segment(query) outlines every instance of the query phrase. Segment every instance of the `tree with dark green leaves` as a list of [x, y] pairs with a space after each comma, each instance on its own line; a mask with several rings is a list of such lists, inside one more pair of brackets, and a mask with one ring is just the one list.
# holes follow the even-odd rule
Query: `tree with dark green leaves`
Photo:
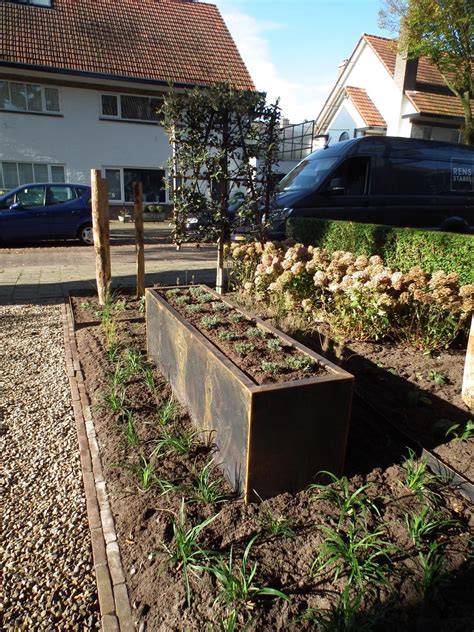
[[464, 113], [463, 139], [466, 144], [474, 145], [473, 105], [474, 101], [474, 0], [384, 0], [383, 8], [379, 12], [379, 23], [384, 28], [400, 32], [399, 50], [414, 58], [424, 56], [440, 71], [449, 89], [460, 101]]
[[173, 236], [178, 247], [187, 239], [186, 224], [189, 217], [196, 217], [199, 221], [200, 238], [216, 241], [218, 246], [216, 288], [218, 292], [223, 292], [224, 278], [225, 245], [230, 238], [229, 202], [237, 191], [246, 198], [239, 213], [246, 225], [258, 233], [259, 238], [263, 240], [272, 191], [275, 185], [274, 168], [278, 160], [280, 111], [277, 104], [267, 105], [265, 93], [235, 90], [230, 83], [222, 83], [203, 88], [197, 88], [184, 92], [171, 90], [165, 98], [161, 111], [164, 126], [169, 136], [173, 151], [170, 167], [174, 208], [173, 222], [174, 226]]

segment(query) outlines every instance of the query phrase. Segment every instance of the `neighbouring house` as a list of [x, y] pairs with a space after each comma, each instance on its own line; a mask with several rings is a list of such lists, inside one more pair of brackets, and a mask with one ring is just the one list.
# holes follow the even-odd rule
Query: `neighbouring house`
[[213, 5], [189, 0], [7, 0], [0, 2], [0, 189], [10, 189], [20, 184], [43, 181], [90, 183], [90, 168], [100, 168], [108, 183], [111, 213], [132, 201], [132, 181], [142, 180], [145, 203], [168, 203], [168, 193], [164, 187], [171, 150], [167, 135], [158, 120], [156, 111], [171, 83], [178, 90], [229, 80], [239, 89], [254, 89], [254, 85], [234, 42], [217, 8]]
[[329, 144], [351, 138], [368, 135], [385, 135], [460, 142], [460, 129], [464, 121], [462, 108], [459, 99], [451, 93], [439, 71], [424, 58], [411, 60], [398, 53], [396, 41], [372, 35], [363, 34], [350, 58], [341, 64], [338, 79], [316, 120], [315, 134], [328, 134]]

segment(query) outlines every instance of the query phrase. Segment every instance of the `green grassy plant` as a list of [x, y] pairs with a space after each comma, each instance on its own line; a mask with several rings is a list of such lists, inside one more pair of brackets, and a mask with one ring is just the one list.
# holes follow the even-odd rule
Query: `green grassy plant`
[[309, 609], [297, 620], [311, 623], [315, 626], [314, 630], [318, 632], [373, 632], [377, 623], [377, 618], [370, 615], [366, 612], [361, 611], [363, 596], [362, 590], [352, 595], [349, 586], [345, 586], [335, 602], [328, 610], [320, 609]]
[[439, 588], [444, 582], [446, 578], [445, 569], [445, 557], [443, 549], [443, 544], [436, 541], [430, 543], [427, 551], [419, 551], [418, 556], [421, 567], [421, 575], [416, 581], [416, 585], [423, 599], [426, 600], [434, 596]]
[[295, 533], [292, 528], [292, 524], [290, 520], [280, 515], [275, 515], [268, 507], [262, 506], [260, 520], [260, 524], [263, 530], [271, 536], [280, 537], [285, 539], [294, 537]]
[[136, 430], [134, 420], [134, 416], [132, 411], [128, 410], [124, 414], [125, 427], [124, 429], [125, 435], [127, 442], [130, 446], [135, 446], [139, 444], [139, 437]]
[[173, 533], [173, 541], [169, 546], [162, 541], [161, 546], [167, 554], [170, 560], [176, 567], [182, 571], [188, 607], [191, 603], [191, 589], [189, 577], [189, 572], [195, 572], [203, 568], [202, 564], [209, 561], [214, 555], [212, 551], [203, 549], [198, 542], [199, 537], [203, 530], [207, 527], [217, 518], [218, 514], [210, 517], [195, 526], [189, 526], [187, 519], [184, 499], [182, 499], [178, 516], [172, 521]]
[[196, 432], [191, 430], [183, 431], [180, 433], [176, 433], [171, 430], [165, 424], [162, 429], [161, 437], [157, 442], [156, 446], [157, 450], [165, 449], [180, 455], [189, 454], [196, 444]]
[[435, 481], [435, 477], [429, 474], [428, 469], [428, 465], [426, 459], [417, 459], [413, 450], [409, 449], [409, 456], [404, 460], [405, 476], [405, 486], [409, 489], [422, 501], [436, 496], [436, 493], [433, 491], [432, 486]]
[[367, 585], [379, 586], [388, 583], [383, 567], [390, 562], [389, 554], [391, 550], [390, 544], [383, 539], [384, 532], [381, 528], [371, 532], [367, 530], [365, 525], [357, 525], [350, 522], [345, 533], [339, 530], [335, 530], [324, 525], [320, 526], [323, 538], [311, 567], [311, 572], [313, 576], [329, 567], [334, 568], [334, 580], [347, 573], [347, 585], [354, 584], [360, 589], [367, 588]]
[[214, 474], [216, 466], [212, 458], [199, 470], [194, 468], [192, 474], [192, 482], [190, 491], [193, 501], [204, 504], [215, 504], [224, 502], [229, 499], [229, 495], [223, 491], [225, 480], [223, 476]]
[[178, 407], [172, 396], [167, 401], [160, 406], [158, 410], [158, 421], [161, 427], [166, 426], [172, 422], [176, 418]]
[[227, 560], [222, 557], [216, 559], [211, 565], [205, 568], [216, 578], [219, 591], [214, 603], [223, 603], [237, 610], [246, 610], [251, 611], [255, 606], [255, 602], [259, 597], [268, 596], [288, 600], [287, 596], [279, 590], [269, 587], [261, 587], [256, 584], [255, 577], [258, 566], [258, 562], [249, 562], [250, 551], [257, 537], [257, 535], [249, 541], [246, 547], [240, 564], [234, 563], [232, 546]]
[[144, 366], [144, 361], [142, 353], [138, 350], [134, 349], [126, 349], [123, 354], [123, 359], [126, 370], [129, 376], [136, 375], [143, 372]]
[[109, 389], [104, 396], [104, 405], [109, 408], [113, 413], [118, 414], [123, 414], [125, 410], [127, 402], [126, 389], [122, 386], [116, 386], [112, 384]]
[[427, 505], [422, 507], [419, 513], [405, 516], [406, 527], [415, 547], [421, 549], [425, 539], [437, 534], [441, 531], [455, 525], [457, 521], [451, 520], [444, 520], [436, 518], [432, 509]]
[[239, 312], [233, 312], [228, 316], [228, 320], [231, 322], [237, 323], [246, 320], [245, 316]]
[[456, 440], [463, 441], [467, 441], [474, 438], [474, 421], [469, 419], [463, 429], [460, 424], [454, 424], [448, 429], [446, 433], [446, 438], [451, 436]]
[[348, 519], [352, 520], [361, 515], [366, 516], [371, 513], [379, 514], [378, 508], [373, 500], [368, 497], [366, 491], [371, 488], [369, 483], [361, 486], [352, 491], [350, 487], [349, 480], [344, 476], [339, 478], [330, 472], [326, 471], [322, 471], [317, 474], [323, 475], [332, 481], [332, 485], [318, 484], [313, 484], [308, 487], [310, 492], [318, 492], [311, 498], [325, 500], [331, 503], [335, 507], [338, 512], [338, 529]]
[[146, 308], [146, 302], [145, 295], [144, 295], [142, 296], [141, 296], [138, 302], [138, 312], [141, 314], [145, 314]]
[[143, 371], [143, 382], [144, 384], [152, 394], [156, 394], [156, 386], [154, 376], [154, 372], [151, 366], [144, 366]]
[[146, 491], [150, 488], [154, 481], [155, 466], [153, 457], [148, 459], [142, 454], [140, 454], [139, 459], [139, 463], [135, 467], [135, 471], [138, 481], [139, 486], [142, 490]]

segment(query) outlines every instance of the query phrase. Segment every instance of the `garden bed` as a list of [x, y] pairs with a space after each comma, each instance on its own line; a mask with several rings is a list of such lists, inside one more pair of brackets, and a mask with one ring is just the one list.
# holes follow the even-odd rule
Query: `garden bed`
[[[473, 569], [468, 560], [470, 526], [474, 523], [468, 502], [451, 489], [430, 479], [421, 462], [410, 458], [402, 442], [393, 436], [385, 421], [358, 398], [354, 403], [348, 446], [347, 485], [351, 493], [359, 488], [358, 501], [341, 513], [344, 490], [334, 483], [328, 488], [333, 494], [319, 488], [279, 496], [260, 504], [243, 504], [210, 466], [210, 480], [215, 482], [215, 502], [204, 503], [198, 482], [214, 451], [192, 427], [187, 411], [172, 402], [170, 388], [159, 374], [136, 358], [145, 351], [144, 323], [119, 321], [114, 341], [99, 324], [76, 330], [79, 352], [95, 422], [134, 618], [141, 630], [157, 631], [210, 630], [242, 630], [246, 621], [251, 631], [335, 630], [338, 607], [357, 630], [471, 631], [474, 612], [471, 596]], [[232, 553], [236, 575], [251, 540], [246, 571], [257, 564], [253, 587], [281, 590], [289, 599], [258, 592], [233, 600], [215, 574], [207, 570], [189, 572], [190, 597], [188, 605], [182, 563], [171, 560], [168, 552], [174, 553], [182, 498], [186, 501], [186, 522], [189, 529], [217, 515], [199, 534], [199, 551], [216, 552], [209, 560], [196, 553], [196, 563], [209, 568], [224, 563]], [[335, 578], [335, 564], [325, 565], [331, 534], [359, 539], [370, 534], [374, 548], [379, 545], [375, 568], [365, 567], [368, 574], [359, 581], [349, 579], [346, 565]], [[406, 519], [424, 512], [433, 527], [415, 542], [409, 534]], [[184, 447], [186, 436], [190, 442], [187, 451], [179, 455], [178, 446]], [[145, 463], [149, 465], [147, 490], [144, 484]], [[383, 400], [382, 388], [372, 389]]]

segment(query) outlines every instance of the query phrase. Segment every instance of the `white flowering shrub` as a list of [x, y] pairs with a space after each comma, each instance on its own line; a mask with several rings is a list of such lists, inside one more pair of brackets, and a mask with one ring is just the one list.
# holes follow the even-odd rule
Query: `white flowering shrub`
[[406, 273], [386, 267], [379, 256], [356, 256], [349, 252], [339, 251], [329, 252], [319, 248], [298, 244], [269, 242], [265, 244], [249, 244], [232, 246], [230, 252], [236, 274], [234, 279], [243, 291], [268, 304], [278, 300], [288, 313], [304, 312], [310, 320], [327, 322], [335, 335], [361, 340], [395, 339], [405, 341], [417, 348], [431, 350], [447, 347], [467, 325], [467, 319], [474, 307], [474, 285], [460, 286], [458, 275], [454, 273], [446, 274], [442, 271], [429, 275], [416, 266]]

